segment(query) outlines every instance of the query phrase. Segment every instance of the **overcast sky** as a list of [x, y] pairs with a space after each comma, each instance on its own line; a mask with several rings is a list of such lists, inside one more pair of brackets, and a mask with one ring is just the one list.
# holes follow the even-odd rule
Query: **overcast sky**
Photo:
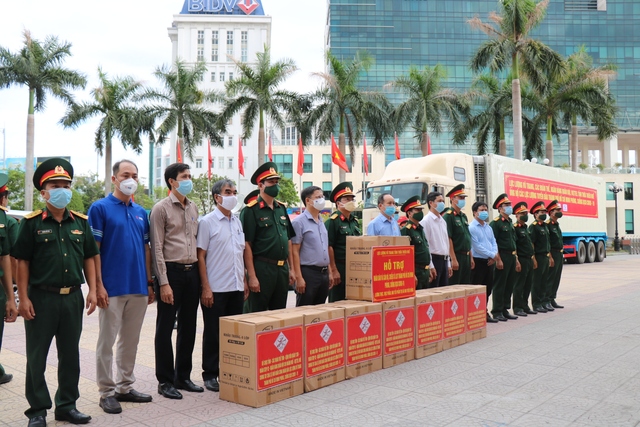
[[[53, 35], [72, 43], [72, 55], [64, 66], [84, 73], [88, 79], [88, 88], [75, 94], [78, 101], [89, 100], [89, 91], [97, 85], [97, 67], [101, 66], [109, 75], [129, 75], [151, 85], [157, 84], [152, 74], [157, 66], [171, 62], [171, 44], [166, 31], [182, 8], [184, 0], [152, 0], [69, 1], [29, 0], [25, 1], [2, 1], [3, 22], [0, 26], [0, 45], [15, 52], [23, 45], [23, 29], [30, 30], [33, 38], [44, 40], [46, 36]], [[323, 70], [323, 42], [326, 5], [326, 0], [308, 0], [300, 3], [281, 0], [262, 0], [265, 13], [272, 16], [272, 58], [276, 60], [285, 57], [294, 58], [300, 70], [287, 82], [287, 88], [303, 92], [313, 90], [317, 85], [317, 79], [310, 78], [308, 74]], [[64, 104], [49, 97], [45, 111], [35, 114], [35, 156], [70, 156], [77, 175], [97, 171], [102, 177], [104, 173], [104, 159], [98, 159], [94, 146], [94, 134], [98, 120], [86, 122], [76, 130], [65, 130], [57, 123], [65, 111]], [[0, 90], [0, 145], [2, 141], [2, 128], [6, 129], [6, 157], [26, 157], [26, 123], [28, 108], [28, 90], [24, 87], [15, 87]], [[119, 142], [114, 142], [113, 161], [127, 157], [137, 161], [141, 177], [148, 177], [148, 150], [139, 156], [125, 150]], [[0, 146], [0, 160], [3, 154]]]

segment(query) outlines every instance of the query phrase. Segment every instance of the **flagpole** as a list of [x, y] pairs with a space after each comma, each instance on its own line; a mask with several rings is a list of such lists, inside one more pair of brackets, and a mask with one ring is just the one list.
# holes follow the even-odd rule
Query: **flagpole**
[[[364, 169], [365, 155], [364, 150], [363, 148], [362, 161], [363, 161], [362, 166], [362, 182], [361, 186], [362, 190], [362, 200], [364, 203], [365, 197], [365, 167]], [[366, 145], [366, 136], [363, 135], [363, 137]]]

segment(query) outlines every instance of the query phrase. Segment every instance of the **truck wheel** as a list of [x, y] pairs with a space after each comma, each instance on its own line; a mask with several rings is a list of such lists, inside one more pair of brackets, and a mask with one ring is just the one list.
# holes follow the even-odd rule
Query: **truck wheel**
[[586, 248], [585, 243], [581, 241], [578, 245], [577, 255], [576, 260], [577, 264], [583, 264], [585, 261], [587, 256], [586, 255]]
[[587, 263], [591, 263], [595, 261], [596, 255], [596, 250], [595, 243], [591, 241], [591, 242], [588, 243], [587, 250], [587, 256], [586, 261]]
[[606, 249], [603, 241], [598, 241], [598, 242], [596, 246], [596, 254], [595, 261], [598, 262], [602, 262], [606, 256]]

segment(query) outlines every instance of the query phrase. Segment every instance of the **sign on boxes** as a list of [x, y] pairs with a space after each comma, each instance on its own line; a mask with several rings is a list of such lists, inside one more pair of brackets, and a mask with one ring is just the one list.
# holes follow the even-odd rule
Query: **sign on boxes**
[[415, 359], [415, 297], [392, 301], [387, 301], [382, 303], [383, 313], [383, 368], [387, 368]]
[[255, 407], [262, 406], [301, 394], [304, 390], [303, 377], [303, 316], [301, 312], [279, 310], [267, 312], [225, 317], [220, 319], [220, 350], [221, 354], [219, 379], [220, 385], [220, 399]]
[[346, 242], [346, 299], [379, 302], [406, 298], [415, 296], [414, 253], [408, 237], [376, 236], [348, 236]]
[[486, 337], [486, 287], [483, 285], [455, 285], [450, 288], [462, 289], [465, 290], [466, 308], [466, 343]]
[[441, 293], [444, 297], [443, 310], [443, 351], [466, 343], [466, 301], [465, 296], [467, 292], [463, 289], [457, 289], [453, 287], [435, 288], [431, 291]]
[[418, 359], [443, 351], [443, 345], [444, 295], [444, 293], [426, 289], [417, 291], [415, 300], [416, 308], [416, 337], [415, 358]]

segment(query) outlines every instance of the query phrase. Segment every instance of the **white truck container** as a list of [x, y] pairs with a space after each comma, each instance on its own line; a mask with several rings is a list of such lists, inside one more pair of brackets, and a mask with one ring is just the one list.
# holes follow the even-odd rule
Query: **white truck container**
[[391, 193], [399, 207], [410, 197], [419, 195], [425, 206], [428, 193], [434, 190], [444, 195], [456, 185], [464, 182], [468, 199], [464, 212], [472, 219], [471, 206], [476, 200], [488, 203], [491, 217], [497, 216], [497, 212], [491, 212], [493, 201], [502, 193], [507, 193], [513, 204], [524, 200], [530, 207], [538, 201], [544, 201], [546, 205], [555, 199], [562, 205], [563, 215], [560, 224], [563, 233], [566, 259], [570, 262], [583, 263], [603, 260], [606, 255], [606, 212], [605, 201], [606, 193], [605, 182], [598, 177], [494, 155], [473, 156], [459, 153], [446, 153], [417, 158], [402, 159], [391, 162], [380, 179], [370, 182], [367, 187], [363, 212], [363, 229], [378, 214], [377, 199], [381, 193]]

